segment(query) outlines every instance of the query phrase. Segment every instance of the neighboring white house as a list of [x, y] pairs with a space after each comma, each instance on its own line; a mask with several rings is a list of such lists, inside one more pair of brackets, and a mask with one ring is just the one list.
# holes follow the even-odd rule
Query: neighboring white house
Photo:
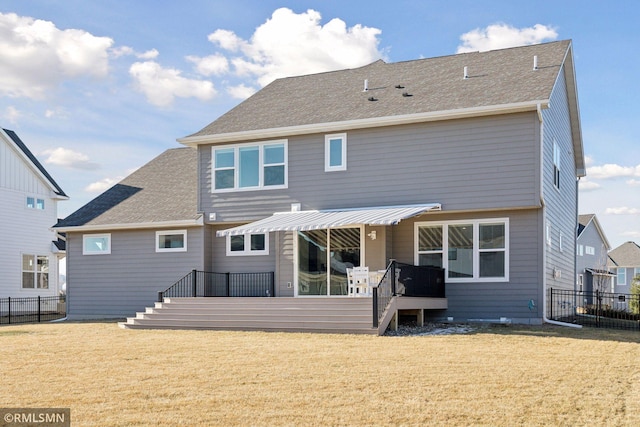
[[0, 128], [0, 201], [1, 211], [0, 231], [3, 243], [0, 247], [0, 298], [11, 297], [30, 297], [55, 295], [59, 294], [58, 268], [59, 260], [65, 256], [64, 242], [60, 241], [56, 232], [50, 228], [57, 222], [57, 202], [69, 198], [21, 140], [15, 132]]
[[616, 272], [615, 292], [624, 293], [631, 293], [631, 285], [635, 277], [640, 276], [640, 245], [632, 241], [628, 241], [609, 252], [609, 268]]

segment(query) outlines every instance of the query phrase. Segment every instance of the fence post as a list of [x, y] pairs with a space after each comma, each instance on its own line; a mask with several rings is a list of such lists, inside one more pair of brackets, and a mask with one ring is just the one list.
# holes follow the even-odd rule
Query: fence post
[[374, 287], [376, 288], [373, 288], [373, 300], [372, 298], [373, 304], [372, 303], [373, 310], [373, 327], [376, 328], [379, 326], [378, 311], [378, 287]]
[[37, 320], [39, 324], [41, 321], [41, 299], [40, 295], [38, 295], [37, 300], [38, 307], [37, 314]]
[[271, 294], [270, 296], [275, 297], [275, 272], [270, 272], [270, 278], [271, 282], [270, 286]]
[[391, 272], [391, 294], [392, 296], [396, 296], [396, 260], [394, 259], [390, 259], [391, 265], [390, 274]]
[[596, 291], [596, 325], [598, 328], [600, 321], [599, 317], [600, 315], [600, 304], [601, 306], [600, 299], [600, 292], [597, 288]]
[[554, 320], [555, 320], [553, 316], [553, 288], [549, 288], [549, 319]]
[[229, 297], [230, 295], [230, 274], [231, 273], [227, 272], [225, 274], [225, 281], [226, 297]]
[[192, 296], [195, 297], [197, 296], [197, 273], [196, 269], [193, 269], [192, 272]]
[[8, 297], [8, 323], [11, 324], [11, 297]]

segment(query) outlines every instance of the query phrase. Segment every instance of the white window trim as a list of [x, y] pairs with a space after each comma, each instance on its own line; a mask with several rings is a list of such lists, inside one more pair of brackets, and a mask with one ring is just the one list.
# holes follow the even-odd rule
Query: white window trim
[[[325, 172], [342, 171], [347, 170], [347, 137], [346, 133], [342, 133], [338, 134], [333, 134], [325, 135]], [[342, 143], [341, 146], [342, 153], [341, 151], [342, 164], [337, 166], [330, 166], [330, 140], [341, 139]]]
[[560, 232], [559, 239], [559, 248], [560, 252], [564, 252], [563, 241], [563, 234], [564, 233]]
[[[616, 286], [626, 286], [627, 282], [627, 277], [626, 268], [622, 267], [616, 269]], [[619, 282], [618, 279], [620, 276], [620, 272], [622, 271], [624, 278], [624, 279], [623, 283], [617, 283]]]
[[591, 246], [586, 246], [585, 249], [585, 253], [588, 255], [595, 255], [595, 248]]
[[[422, 226], [436, 226], [441, 225], [443, 228], [443, 248], [442, 255], [443, 267], [448, 273], [448, 225], [470, 224], [473, 225], [473, 278], [449, 278], [447, 273], [445, 273], [445, 283], [477, 283], [500, 282], [509, 282], [509, 276], [510, 243], [509, 236], [509, 218], [487, 218], [483, 219], [447, 221], [416, 222], [414, 226], [414, 264], [419, 265], [419, 240], [418, 229]], [[486, 278], [480, 277], [480, 253], [496, 251], [495, 249], [487, 250], [480, 250], [479, 245], [479, 225], [502, 223], [505, 227], [505, 247], [503, 251], [505, 255], [505, 266], [504, 277], [496, 277]], [[433, 253], [438, 251], [428, 251]]]
[[[156, 231], [155, 248], [156, 253], [174, 252], [187, 252], [187, 230], [185, 229], [183, 230], [176, 230], [160, 231]], [[179, 248], [160, 248], [160, 236], [167, 235], [177, 235], [182, 234], [184, 243], [183, 247]]]
[[553, 184], [554, 186], [559, 192], [561, 187], [560, 185], [561, 169], [561, 152], [558, 144], [554, 138], [553, 143]]
[[552, 236], [551, 234], [552, 226], [550, 222], [547, 222], [546, 227], [546, 241], [548, 246], [551, 246], [552, 242]]
[[[83, 255], [104, 255], [111, 254], [111, 236], [110, 232], [105, 234], [83, 234], [83, 240], [82, 245]], [[85, 240], [88, 238], [104, 238], [107, 237], [107, 249], [103, 251], [85, 251]]]
[[[269, 233], [251, 233], [249, 234], [244, 234], [245, 240], [245, 247], [244, 251], [231, 251], [231, 236], [229, 235], [226, 236], [226, 256], [258, 256], [269, 255]], [[265, 235], [265, 250], [251, 250], [250, 245], [250, 235]]]
[[[21, 260], [21, 290], [29, 292], [40, 292], [51, 288], [50, 278], [51, 280], [51, 272], [50, 267], [51, 261], [47, 255], [42, 255], [30, 253], [22, 253]], [[38, 270], [38, 258], [46, 258], [48, 270], [46, 271], [47, 275], [47, 288], [38, 286], [38, 274], [43, 272]], [[23, 277], [22, 279], [23, 273], [34, 273], [34, 278], [33, 287], [28, 288], [24, 286]], [[34, 270], [25, 270], [23, 264], [25, 255], [33, 259], [34, 263]]]
[[[218, 146], [212, 147], [211, 156], [211, 193], [237, 192], [263, 190], [284, 189], [288, 188], [288, 139], [275, 140], [241, 144]], [[239, 179], [239, 149], [245, 147], [259, 147], [259, 185], [251, 187], [238, 187]], [[267, 164], [266, 166], [273, 166], [284, 165], [284, 184], [280, 185], [276, 185], [264, 186], [264, 146], [277, 145], [282, 143], [284, 147], [284, 163], [280, 164]], [[215, 172], [218, 170], [234, 169], [234, 188], [215, 189]], [[215, 156], [216, 150], [222, 150], [225, 149], [234, 149], [234, 167], [215, 168]]]

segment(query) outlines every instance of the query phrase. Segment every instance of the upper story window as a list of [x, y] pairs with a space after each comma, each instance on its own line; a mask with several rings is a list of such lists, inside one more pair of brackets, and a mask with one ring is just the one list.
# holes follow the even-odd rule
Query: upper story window
[[88, 234], [83, 236], [83, 255], [88, 255], [111, 254], [111, 234]]
[[49, 289], [49, 260], [47, 256], [32, 255], [28, 254], [22, 254], [22, 289]]
[[560, 189], [560, 150], [558, 144], [554, 139], [553, 144], [553, 178], [554, 186], [558, 189]]
[[626, 268], [617, 268], [617, 286], [625, 286], [626, 284]]
[[269, 247], [268, 234], [259, 233], [257, 234], [253, 234], [229, 236], [226, 237], [227, 247], [227, 256], [238, 256], [261, 255], [269, 255]]
[[213, 181], [212, 192], [283, 188], [287, 188], [287, 140], [274, 142], [253, 144], [245, 144], [231, 147], [213, 148]]
[[578, 254], [579, 256], [583, 256], [584, 254], [584, 246], [582, 245], [578, 245]]
[[429, 265], [446, 269], [448, 282], [475, 282], [508, 281], [509, 246], [508, 241], [508, 219], [489, 219], [485, 220], [457, 221], [441, 223], [416, 223], [416, 264], [421, 265]]
[[174, 230], [170, 231], [156, 231], [156, 252], [183, 252], [187, 251], [187, 230]]
[[342, 171], [347, 169], [347, 141], [346, 134], [341, 134], [325, 135], [325, 172], [336, 171]]
[[585, 246], [585, 253], [588, 255], [595, 255], [595, 248], [591, 246]]
[[37, 199], [33, 197], [27, 197], [26, 202], [26, 207], [32, 209], [44, 210], [45, 208], [45, 200], [43, 199]]

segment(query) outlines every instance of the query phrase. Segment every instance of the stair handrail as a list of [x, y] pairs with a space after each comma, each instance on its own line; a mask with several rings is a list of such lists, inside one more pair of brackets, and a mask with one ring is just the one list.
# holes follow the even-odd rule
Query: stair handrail
[[396, 270], [396, 260], [391, 258], [384, 274], [377, 285], [373, 289], [372, 307], [373, 311], [373, 327], [377, 329], [385, 312], [392, 302], [394, 297], [396, 296], [396, 283], [397, 279]]

